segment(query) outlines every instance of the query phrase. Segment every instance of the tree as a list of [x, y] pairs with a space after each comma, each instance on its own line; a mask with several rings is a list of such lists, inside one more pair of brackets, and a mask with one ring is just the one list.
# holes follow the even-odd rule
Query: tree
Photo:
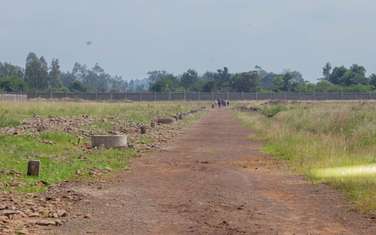
[[231, 85], [231, 75], [227, 67], [224, 67], [222, 71], [222, 69], [218, 69], [215, 78], [216, 86], [217, 90], [227, 91], [230, 89]]
[[297, 91], [298, 87], [303, 84], [305, 83], [305, 82], [302, 76], [299, 72], [295, 71], [286, 71], [284, 74], [278, 75], [274, 77], [273, 82], [273, 90], [278, 91]]
[[344, 80], [345, 85], [355, 85], [360, 84], [365, 85], [369, 83], [369, 81], [366, 76], [366, 69], [362, 66], [360, 66], [356, 64], [355, 64], [353, 65], [352, 65], [345, 75]]
[[370, 85], [372, 85], [375, 89], [376, 87], [376, 73], [375, 75], [374, 73], [370, 75], [369, 80]]
[[25, 80], [31, 89], [38, 90], [43, 90], [47, 88], [48, 84], [48, 66], [44, 58], [43, 57], [39, 58], [37, 57], [35, 53], [29, 53], [26, 60], [25, 73]]
[[57, 89], [61, 89], [63, 85], [62, 84], [61, 77], [61, 73], [60, 69], [59, 60], [57, 59], [53, 59], [51, 63], [51, 66], [49, 74], [49, 87], [52, 88]]
[[178, 83], [178, 79], [172, 74], [170, 74], [165, 71], [152, 71], [148, 73], [149, 75], [150, 86], [149, 90], [152, 91], [156, 92], [160, 92], [175, 91], [179, 84]]
[[366, 76], [366, 69], [362, 66], [360, 66], [356, 64], [353, 64], [349, 69], [343, 66], [337, 67], [334, 68], [332, 72], [329, 76], [328, 80], [332, 83], [337, 85], [348, 86], [354, 85], [361, 84], [365, 85], [369, 83], [369, 81]]
[[29, 85], [31, 89], [38, 89], [39, 80], [38, 75], [40, 64], [39, 60], [35, 53], [31, 53], [33, 52], [29, 53], [26, 59], [25, 74], [25, 80]]
[[333, 84], [339, 85], [344, 83], [344, 79], [343, 78], [347, 71], [347, 68], [343, 66], [339, 67], [335, 67], [330, 75], [328, 80]]
[[39, 74], [40, 85], [39, 89], [43, 90], [48, 88], [48, 79], [49, 81], [48, 72], [48, 64], [43, 56], [39, 58], [40, 63], [40, 67]]
[[73, 92], [86, 92], [87, 90], [80, 81], [77, 80], [75, 81], [69, 86], [69, 90]]
[[257, 72], [253, 71], [249, 72], [239, 73], [235, 75], [234, 74], [233, 82], [232, 86], [235, 91], [240, 92], [247, 92], [256, 91], [257, 86], [259, 81], [259, 78]]
[[24, 69], [18, 66], [7, 63], [1, 63], [0, 61], [0, 77], [10, 77], [8, 76], [16, 77], [20, 79], [23, 79], [24, 75]]
[[26, 90], [26, 84], [23, 79], [22, 79], [15, 75], [11, 75], [13, 76], [5, 76], [0, 78], [0, 90], [7, 92], [21, 92], [25, 90]]
[[328, 64], [327, 62], [323, 68], [323, 75], [325, 80], [329, 81], [330, 75], [331, 75], [332, 67], [330, 63], [328, 61]]
[[191, 69], [190, 69], [182, 75], [181, 80], [181, 84], [184, 88], [184, 89], [188, 90], [192, 90], [192, 89], [194, 85], [199, 79], [198, 74], [195, 70]]

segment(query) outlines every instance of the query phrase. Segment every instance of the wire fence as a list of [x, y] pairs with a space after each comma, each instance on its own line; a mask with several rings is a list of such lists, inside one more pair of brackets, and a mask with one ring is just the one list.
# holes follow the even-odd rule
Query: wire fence
[[27, 100], [27, 96], [26, 94], [10, 93], [0, 93], [0, 101], [14, 101], [18, 102], [25, 101]]
[[166, 92], [162, 93], [152, 92], [138, 92], [116, 93], [79, 93], [57, 92], [34, 92], [25, 94], [7, 93], [0, 94], [0, 101], [24, 101], [32, 99], [58, 99], [77, 100], [100, 101], [123, 101], [127, 100], [132, 101], [212, 101], [216, 99], [237, 100], [237, 101], [246, 100], [252, 101], [253, 100], [331, 100], [376, 100], [376, 93], [372, 92], [360, 93], [332, 92], [299, 93], [293, 92], [267, 93], [259, 93], [255, 92], [251, 93], [235, 92]]

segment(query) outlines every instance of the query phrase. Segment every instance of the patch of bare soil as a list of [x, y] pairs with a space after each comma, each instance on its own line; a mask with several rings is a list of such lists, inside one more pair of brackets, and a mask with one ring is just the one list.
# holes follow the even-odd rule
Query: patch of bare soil
[[121, 174], [112, 183], [94, 184], [74, 184], [69, 187], [79, 195], [84, 195], [84, 199], [75, 203], [66, 223], [60, 227], [52, 227], [39, 231], [48, 234], [376, 234], [376, 224], [372, 220], [354, 212], [351, 205], [345, 201], [341, 194], [324, 185], [313, 185], [302, 178], [291, 174], [268, 156], [260, 153], [259, 144], [248, 141], [249, 131], [242, 128], [229, 112], [220, 110], [211, 112], [167, 147], [160, 151], [151, 153], [134, 160], [129, 171]]

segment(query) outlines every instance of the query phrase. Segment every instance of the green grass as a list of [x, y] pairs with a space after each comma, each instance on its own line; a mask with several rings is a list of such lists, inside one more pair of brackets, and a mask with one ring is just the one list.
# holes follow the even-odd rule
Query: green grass
[[[15, 182], [19, 184], [16, 191], [29, 192], [42, 191], [46, 189], [37, 183], [43, 181], [51, 185], [66, 180], [71, 180], [79, 177], [76, 173], [80, 171], [80, 177], [87, 176], [90, 169], [95, 168], [101, 169], [110, 168], [116, 171], [127, 167], [128, 159], [136, 154], [134, 150], [93, 150], [90, 152], [85, 151], [82, 145], [77, 145], [77, 138], [67, 133], [45, 133], [38, 137], [26, 136], [0, 136], [0, 163], [1, 169], [10, 169], [19, 172], [20, 176], [15, 177], [12, 175], [1, 175], [0, 179], [4, 185], [11, 185]], [[41, 173], [40, 177], [26, 177], [27, 160], [36, 159], [41, 161]], [[43, 142], [47, 140], [53, 142], [53, 144], [47, 144]], [[11, 188], [5, 186], [4, 189], [7, 190]]]
[[264, 151], [279, 159], [287, 161], [291, 168], [304, 175], [315, 182], [329, 184], [345, 193], [351, 200], [355, 202], [359, 209], [366, 212], [376, 212], [376, 155], [376, 103], [345, 102], [327, 103], [295, 103], [285, 104], [283, 109], [270, 118], [258, 113], [235, 113], [242, 123], [256, 132], [256, 138], [265, 142]]
[[[104, 169], [114, 172], [127, 169], [129, 159], [137, 154], [135, 149], [111, 149], [105, 150], [98, 149], [90, 150], [84, 146], [89, 143], [89, 139], [74, 134], [61, 131], [47, 131], [40, 134], [26, 135], [10, 135], [0, 134], [0, 189], [4, 191], [33, 192], [45, 191], [47, 186], [68, 180], [86, 180], [90, 178], [90, 172], [94, 169]], [[71, 118], [86, 115], [94, 119], [93, 123], [83, 128], [94, 133], [102, 133], [112, 129], [114, 125], [119, 125], [133, 123], [143, 123], [148, 125], [153, 117], [160, 116], [173, 115], [179, 112], [184, 112], [200, 107], [205, 103], [175, 103], [171, 102], [157, 103], [98, 103], [50, 102], [26, 102], [22, 103], [8, 102], [0, 102], [0, 127], [13, 127], [21, 124], [23, 120], [32, 118], [33, 116], [46, 117], [62, 117]], [[27, 160], [41, 160], [41, 175], [37, 177], [26, 177]], [[146, 135], [138, 137], [137, 143], [146, 144], [152, 143], [153, 139]], [[190, 123], [199, 116], [195, 116], [182, 123]]]
[[271, 118], [278, 114], [279, 113], [286, 110], [286, 107], [282, 105], [268, 105], [266, 106], [265, 106], [260, 109], [262, 114], [269, 118]]

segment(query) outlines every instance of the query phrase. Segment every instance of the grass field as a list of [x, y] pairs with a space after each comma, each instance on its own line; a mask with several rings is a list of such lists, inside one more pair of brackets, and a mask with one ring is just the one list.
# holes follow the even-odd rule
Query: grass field
[[[46, 190], [46, 186], [67, 180], [88, 178], [97, 172], [111, 172], [127, 168], [129, 158], [136, 155], [136, 149], [121, 150], [117, 149], [89, 149], [89, 134], [102, 134], [122, 130], [132, 136], [132, 141], [142, 144], [150, 143], [154, 140], [148, 135], [142, 136], [135, 133], [137, 125], [144, 124], [149, 126], [152, 118], [159, 116], [174, 115], [178, 112], [185, 112], [202, 106], [202, 103], [107, 103], [41, 102], [25, 102], [21, 103], [9, 102], [0, 102], [0, 129], [4, 131], [0, 135], [0, 189], [8, 191], [37, 192]], [[42, 164], [41, 177], [26, 177], [26, 166], [29, 159], [40, 160]], [[35, 127], [39, 129], [40, 123], [50, 123], [41, 130], [35, 131]], [[22, 131], [17, 134], [10, 134], [5, 131], [14, 129]], [[74, 130], [66, 129], [75, 126]], [[184, 122], [195, 118], [194, 116]], [[57, 122], [53, 119], [59, 118]]]
[[352, 102], [307, 102], [305, 103], [282, 103], [272, 104], [250, 103], [246, 104], [258, 112], [236, 112], [237, 116], [242, 120], [243, 124], [255, 130], [257, 139], [265, 141], [264, 151], [280, 159], [286, 160], [292, 168], [315, 182], [327, 183], [343, 191], [357, 206], [361, 210], [365, 212], [376, 212], [376, 103]]

